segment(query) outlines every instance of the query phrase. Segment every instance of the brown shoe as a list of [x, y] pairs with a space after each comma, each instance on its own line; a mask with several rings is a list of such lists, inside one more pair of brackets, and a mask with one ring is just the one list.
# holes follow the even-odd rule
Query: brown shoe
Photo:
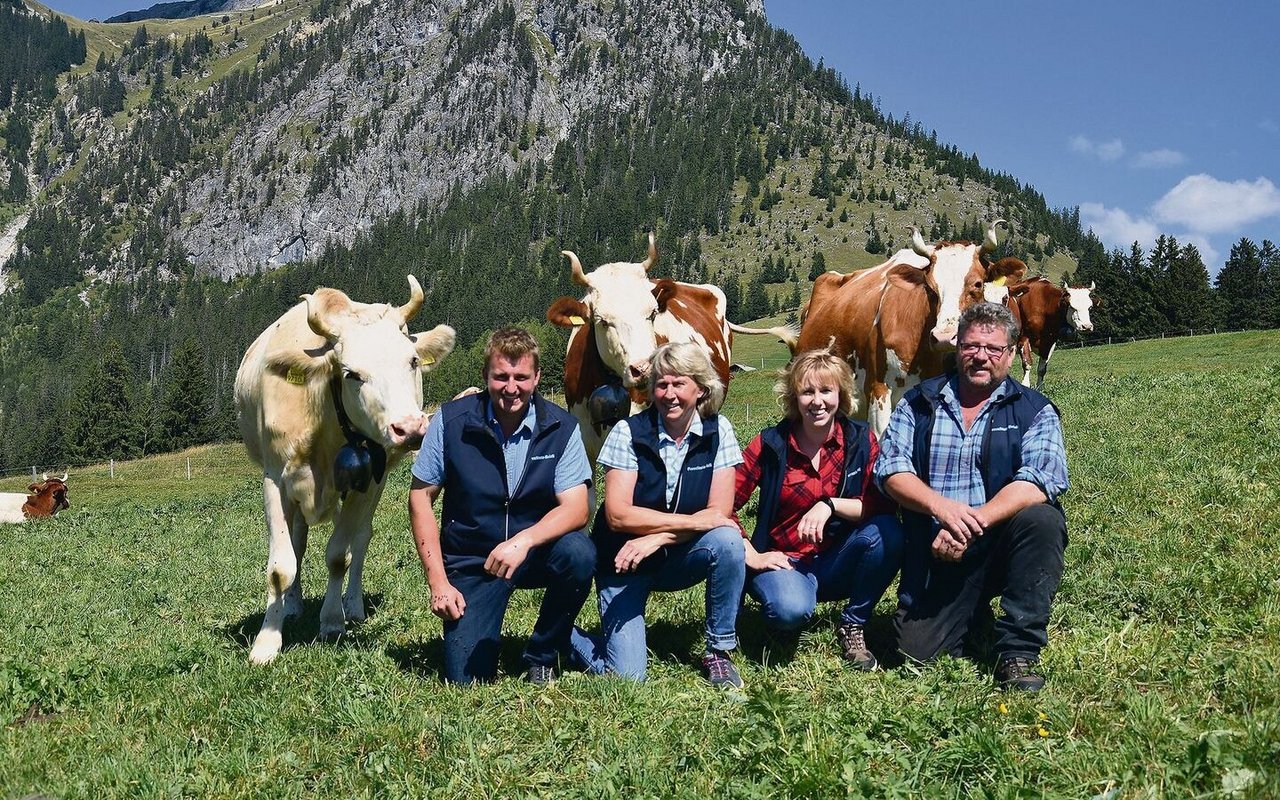
[[836, 628], [835, 635], [842, 652], [842, 656], [851, 666], [864, 671], [870, 671], [878, 668], [878, 661], [868, 648], [865, 639], [864, 625], [854, 623], [841, 623]]

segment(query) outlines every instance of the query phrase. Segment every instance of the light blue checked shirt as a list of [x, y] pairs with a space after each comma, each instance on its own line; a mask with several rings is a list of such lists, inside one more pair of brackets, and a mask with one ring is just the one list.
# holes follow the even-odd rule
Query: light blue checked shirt
[[[930, 440], [928, 485], [945, 497], [977, 508], [987, 501], [980, 460], [982, 446], [991, 418], [990, 412], [996, 401], [1007, 394], [1008, 387], [1003, 383], [997, 388], [968, 431], [964, 429], [962, 413], [953, 378], [940, 391]], [[1052, 502], [1069, 488], [1065, 449], [1060, 418], [1052, 405], [1046, 405], [1037, 415], [1022, 438], [1022, 465], [1013, 479], [1027, 481], [1037, 485]], [[880, 454], [874, 465], [874, 479], [882, 490], [885, 479], [894, 474], [903, 472], [916, 473], [913, 455], [915, 428], [915, 417], [905, 397], [894, 410], [880, 443]]]
[[[666, 474], [666, 503], [670, 506], [684, 461], [688, 453], [691, 440], [703, 436], [703, 419], [695, 416], [688, 433], [681, 444], [677, 445], [674, 439], [659, 425], [659, 451], [664, 463]], [[635, 472], [639, 472], [639, 463], [633, 447], [631, 427], [624, 419], [615, 425], [606, 438], [598, 457], [598, 462], [607, 468]], [[743, 462], [741, 451], [732, 426], [724, 415], [718, 415], [719, 446], [713, 464], [713, 472], [725, 468], [732, 468]]]

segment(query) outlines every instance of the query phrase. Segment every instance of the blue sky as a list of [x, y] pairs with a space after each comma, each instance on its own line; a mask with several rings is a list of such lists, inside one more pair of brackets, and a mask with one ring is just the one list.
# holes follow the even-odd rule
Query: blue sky
[[[815, 62], [819, 58], [881, 101], [882, 110], [900, 118], [906, 113], [964, 151], [976, 153], [986, 167], [1009, 173], [1036, 187], [1053, 207], [1080, 206], [1084, 222], [1111, 246], [1127, 248], [1134, 240], [1148, 247], [1161, 232], [1198, 245], [1211, 272], [1216, 272], [1238, 238], [1280, 240], [1280, 1], [1262, 0], [1222, 3], [1181, 0], [1075, 0], [1068, 2], [986, 0], [861, 3], [854, 0], [764, 0], [768, 20], [792, 33]], [[80, 18], [100, 18], [151, 4], [118, 0], [53, 0], [53, 8]]]

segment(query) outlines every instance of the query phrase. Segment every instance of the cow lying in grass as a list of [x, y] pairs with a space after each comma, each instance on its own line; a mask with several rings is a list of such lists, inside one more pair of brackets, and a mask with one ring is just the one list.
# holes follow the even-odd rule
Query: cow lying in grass
[[46, 473], [41, 482], [30, 484], [27, 493], [0, 493], [0, 523], [19, 523], [29, 519], [52, 517], [59, 511], [70, 506], [67, 496], [66, 473], [61, 477], [50, 478]]

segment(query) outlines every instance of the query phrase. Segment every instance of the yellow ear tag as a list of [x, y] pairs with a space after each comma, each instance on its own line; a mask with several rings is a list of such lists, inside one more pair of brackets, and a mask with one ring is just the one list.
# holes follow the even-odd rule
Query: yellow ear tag
[[575, 315], [569, 317], [570, 322], [575, 326], [580, 326], [585, 324], [585, 321], [582, 317]]
[[1007, 281], [1007, 276], [1002, 276], [991, 283], [996, 286], [1004, 286]]
[[421, 362], [423, 366], [427, 366], [431, 365], [435, 363], [434, 357], [428, 355], [424, 356]]
[[306, 381], [306, 373], [300, 368], [296, 366], [291, 366], [286, 375], [286, 381], [291, 384], [298, 385], [303, 385]]

